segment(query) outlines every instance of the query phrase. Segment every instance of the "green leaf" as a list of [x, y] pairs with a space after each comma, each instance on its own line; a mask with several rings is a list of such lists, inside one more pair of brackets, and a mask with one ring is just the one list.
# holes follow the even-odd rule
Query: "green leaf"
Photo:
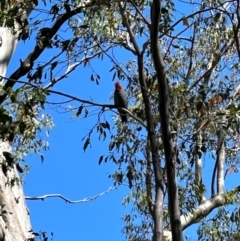
[[127, 144], [129, 143], [127, 143], [126, 142], [127, 152], [131, 152], [131, 147]]
[[108, 159], [108, 155], [106, 158], [105, 156], [104, 162], [106, 163]]
[[106, 120], [106, 127], [109, 131], [110, 130], [110, 126], [108, 122]]
[[81, 115], [83, 109], [83, 105], [81, 105], [78, 109], [77, 113], [76, 114], [77, 117]]
[[19, 130], [21, 134], [24, 134], [24, 132], [26, 128], [26, 124], [23, 122], [22, 121], [19, 125]]
[[42, 164], [44, 161], [44, 156], [42, 154], [40, 156]]
[[56, 61], [52, 63], [51, 66], [51, 70], [52, 70], [57, 66], [58, 62], [59, 61]]
[[104, 155], [100, 156], [98, 163], [100, 165], [103, 160], [103, 156]]
[[168, 14], [168, 10], [167, 9], [163, 7], [162, 9], [161, 7], [161, 13], [164, 14]]
[[116, 72], [115, 72], [112, 78], [112, 82], [114, 80], [116, 76]]
[[201, 148], [201, 151], [205, 153], [207, 152], [207, 148], [204, 144]]
[[59, 9], [56, 3], [55, 6], [54, 4], [50, 10], [50, 13], [54, 15], [54, 16], [53, 20], [55, 17], [57, 13], [58, 15]]
[[115, 164], [116, 162], [117, 164], [117, 161], [114, 155], [112, 155], [111, 158]]
[[83, 148], [83, 149], [85, 152], [90, 143], [90, 138], [88, 137], [85, 142]]
[[106, 123], [100, 123], [100, 127], [101, 126], [105, 129], [111, 130], [110, 129], [110, 127], [108, 122], [106, 120]]
[[112, 151], [115, 146], [115, 141], [111, 142], [110, 141], [109, 147], [109, 151]]
[[140, 126], [135, 130], [140, 131], [142, 130], [142, 127]]
[[88, 115], [88, 111], [85, 107], [85, 115], [84, 117], [85, 119]]
[[115, 66], [113, 67], [108, 71], [111, 72], [115, 69]]
[[181, 47], [178, 45], [172, 44], [172, 47], [177, 48], [177, 49]]

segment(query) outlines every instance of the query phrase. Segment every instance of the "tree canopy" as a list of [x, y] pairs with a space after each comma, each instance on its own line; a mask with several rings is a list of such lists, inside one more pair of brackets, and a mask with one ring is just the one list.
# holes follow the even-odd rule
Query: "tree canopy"
[[[195, 223], [199, 223], [196, 233], [198, 240], [239, 240], [239, 200], [240, 186], [238, 182], [231, 190], [226, 184], [229, 175], [239, 171], [239, 96], [240, 84], [239, 79], [240, 61], [239, 32], [240, 24], [239, 1], [161, 1], [157, 0], [147, 1], [130, 0], [122, 1], [115, 0], [75, 1], [66, 0], [57, 2], [38, 1], [10, 1], [1, 5], [1, 24], [8, 33], [7, 38], [12, 47], [0, 60], [2, 82], [0, 92], [1, 141], [11, 143], [14, 162], [19, 164], [26, 153], [48, 148], [43, 135], [39, 135], [44, 129], [49, 130], [54, 125], [50, 115], [41, 113], [47, 104], [72, 113], [73, 118], [87, 120], [89, 116], [94, 114], [96, 124], [83, 137], [83, 151], [90, 151], [91, 139], [99, 137], [99, 141], [109, 142], [109, 154], [96, 157], [99, 165], [106, 165], [110, 162], [116, 166], [116, 171], [109, 176], [115, 186], [128, 185], [129, 193], [123, 203], [132, 205], [132, 212], [123, 217], [124, 223], [122, 230], [127, 240], [183, 240], [182, 232]], [[104, 103], [66, 92], [58, 90], [59, 83], [67, 78], [71, 87], [71, 75], [73, 71], [91, 70], [88, 79], [81, 80], [83, 89], [85, 81], [91, 81], [100, 86], [103, 81], [112, 86], [117, 81], [123, 83], [129, 102], [129, 109], [120, 109], [129, 115], [127, 124], [121, 122], [115, 105], [111, 101]], [[5, 76], [8, 63], [17, 41], [31, 41], [34, 45], [9, 76]], [[103, 79], [95, 68], [95, 64], [103, 65], [106, 61], [111, 67], [105, 71], [109, 79]], [[5, 155], [6, 162], [2, 163], [2, 170], [5, 176], [11, 167]], [[51, 102], [54, 97], [64, 98], [61, 103]], [[86, 89], [94, 97], [95, 91]], [[27, 171], [29, 166], [25, 166], [22, 171]]]

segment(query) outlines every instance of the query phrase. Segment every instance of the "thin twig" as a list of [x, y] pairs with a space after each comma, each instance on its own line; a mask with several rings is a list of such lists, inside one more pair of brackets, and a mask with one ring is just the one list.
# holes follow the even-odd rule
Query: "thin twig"
[[68, 203], [73, 204], [77, 204], [81, 203], [88, 202], [95, 200], [100, 197], [113, 190], [117, 189], [118, 186], [114, 187], [110, 187], [108, 190], [101, 193], [95, 196], [86, 198], [79, 200], [74, 201], [67, 198], [60, 194], [48, 194], [41, 196], [34, 196], [36, 197], [29, 196], [25, 196], [25, 199], [28, 200], [40, 200], [44, 201], [44, 199], [49, 198], [53, 198], [57, 197], [62, 199]]

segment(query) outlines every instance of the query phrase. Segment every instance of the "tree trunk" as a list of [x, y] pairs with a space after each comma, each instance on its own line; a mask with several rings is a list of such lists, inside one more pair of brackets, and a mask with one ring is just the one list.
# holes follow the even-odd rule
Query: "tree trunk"
[[[4, 142], [0, 139], [0, 161], [1, 165], [0, 176], [0, 215], [1, 213], [0, 222], [0, 241], [17, 241], [34, 240], [33, 235], [31, 231], [31, 225], [28, 212], [25, 201], [25, 197], [23, 191], [22, 184], [19, 178], [15, 165], [12, 167], [10, 167], [8, 171], [4, 171], [4, 165], [5, 159], [3, 153], [4, 151], [9, 152], [13, 151], [9, 142]], [[12, 34], [12, 30], [7, 27], [0, 27], [0, 80], [4, 82], [3, 78], [5, 77], [8, 65], [12, 55], [17, 45], [18, 41], [17, 34], [15, 35]], [[34, 6], [32, 2], [28, 2], [28, 6], [24, 9], [19, 9], [22, 13], [22, 19], [26, 18], [30, 13]], [[16, 25], [14, 30], [18, 30], [18, 26]]]
[[[31, 226], [28, 212], [25, 201], [22, 185], [19, 178], [15, 165], [9, 170], [5, 176], [4, 172], [0, 169], [0, 206], [1, 210], [0, 227], [0, 241], [24, 241], [32, 237], [32, 233], [30, 232]], [[11, 152], [11, 148], [8, 142], [0, 142], [1, 164], [4, 160], [2, 153], [4, 151]], [[14, 179], [13, 185], [12, 187], [11, 183]]]
[[17, 40], [16, 36], [12, 35], [11, 30], [11, 29], [0, 27], [0, 36], [1, 40], [0, 49], [0, 75], [1, 77], [5, 77], [8, 64], [15, 49], [18, 41]]

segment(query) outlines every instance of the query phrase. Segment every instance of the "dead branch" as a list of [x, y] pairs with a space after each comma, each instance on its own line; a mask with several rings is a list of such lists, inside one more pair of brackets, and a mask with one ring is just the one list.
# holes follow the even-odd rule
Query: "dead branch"
[[111, 187], [107, 190], [95, 196], [86, 198], [79, 200], [74, 201], [69, 199], [65, 197], [60, 194], [48, 194], [41, 196], [31, 197], [33, 196], [25, 196], [25, 199], [28, 200], [39, 200], [43, 201], [47, 198], [53, 198], [57, 197], [61, 199], [62, 199], [68, 203], [72, 204], [76, 204], [88, 202], [95, 200], [100, 197], [113, 190], [117, 189], [118, 186], [114, 187]]

